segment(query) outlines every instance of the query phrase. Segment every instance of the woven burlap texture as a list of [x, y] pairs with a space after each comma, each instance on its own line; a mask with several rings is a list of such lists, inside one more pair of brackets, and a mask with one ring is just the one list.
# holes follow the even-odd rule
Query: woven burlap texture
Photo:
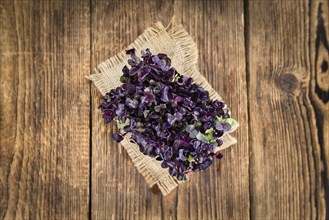
[[[196, 83], [203, 86], [209, 93], [211, 99], [222, 100], [218, 93], [214, 90], [204, 77], [197, 71], [197, 63], [198, 53], [196, 45], [191, 37], [181, 25], [174, 25], [171, 23], [165, 28], [161, 22], [157, 22], [154, 26], [146, 29], [127, 49], [134, 48], [139, 52], [149, 48], [153, 54], [162, 53], [166, 54], [171, 58], [173, 67], [181, 74], [192, 77]], [[143, 154], [139, 150], [138, 146], [129, 141], [129, 135], [126, 136], [121, 144], [126, 150], [138, 170], [144, 177], [149, 187], [151, 187], [156, 183], [164, 196], [172, 191], [179, 183], [174, 177], [170, 176], [167, 169], [160, 168], [161, 162]], [[115, 56], [99, 64], [94, 74], [88, 77], [95, 85], [103, 95], [115, 88], [121, 85], [120, 78], [122, 74], [122, 69], [127, 63], [129, 56], [123, 51]], [[223, 142], [221, 150], [226, 148], [236, 143], [236, 139], [226, 133], [222, 138]], [[239, 126], [236, 121], [232, 130], [233, 131]]]

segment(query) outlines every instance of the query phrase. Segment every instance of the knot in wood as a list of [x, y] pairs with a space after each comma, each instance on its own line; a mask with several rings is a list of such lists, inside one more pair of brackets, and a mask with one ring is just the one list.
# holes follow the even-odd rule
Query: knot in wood
[[328, 61], [324, 60], [323, 59], [321, 66], [321, 72], [324, 73], [328, 70]]
[[295, 75], [291, 73], [287, 73], [279, 76], [278, 83], [279, 87], [284, 91], [288, 93], [293, 93], [297, 90], [299, 81]]

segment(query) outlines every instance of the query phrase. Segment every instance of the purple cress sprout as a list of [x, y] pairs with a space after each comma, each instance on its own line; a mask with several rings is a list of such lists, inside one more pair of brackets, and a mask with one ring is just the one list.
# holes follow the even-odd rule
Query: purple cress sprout
[[160, 53], [156, 55], [152, 55], [149, 49], [143, 50], [141, 58], [137, 57], [133, 48], [125, 52], [131, 57], [128, 61], [130, 69], [126, 66], [122, 70], [123, 74], [120, 79], [123, 84], [107, 93], [101, 100], [100, 108], [106, 124], [115, 120], [118, 124], [118, 129], [112, 136], [114, 140], [118, 142], [122, 141], [127, 132], [131, 133], [130, 141], [137, 144], [141, 152], [160, 161], [163, 168], [168, 168], [170, 175], [174, 176], [179, 180], [187, 180], [190, 173], [204, 170], [212, 164], [214, 156], [219, 159], [224, 156], [218, 151], [224, 142], [220, 139], [224, 133], [230, 131], [234, 121], [230, 117], [228, 109], [224, 108], [224, 102], [216, 100], [210, 100], [208, 91], [193, 82], [193, 79], [179, 74], [171, 65], [171, 60], [166, 54]]

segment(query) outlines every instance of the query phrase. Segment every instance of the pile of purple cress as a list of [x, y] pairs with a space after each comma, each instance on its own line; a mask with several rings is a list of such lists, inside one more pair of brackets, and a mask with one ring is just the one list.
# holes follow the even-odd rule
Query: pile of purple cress
[[188, 174], [192, 172], [203, 171], [211, 165], [215, 157], [219, 159], [224, 156], [218, 151], [223, 143], [221, 139], [224, 133], [230, 131], [234, 121], [230, 117], [228, 109], [224, 108], [224, 102], [216, 100], [211, 100], [207, 91], [199, 85], [194, 83], [192, 78], [179, 74], [171, 65], [171, 60], [166, 54], [160, 53], [154, 56], [149, 49], [141, 52], [141, 58], [135, 54], [135, 49], [125, 51], [131, 58], [127, 61], [131, 68], [124, 66], [122, 70], [123, 74], [120, 79], [122, 85], [112, 90], [102, 98], [100, 107], [106, 124], [114, 120], [118, 125], [118, 129], [112, 136], [115, 141], [120, 142], [127, 133], [131, 133], [130, 141], [137, 144], [142, 153], [160, 161], [163, 168], [168, 168], [170, 175], [175, 177], [180, 181], [188, 180]]

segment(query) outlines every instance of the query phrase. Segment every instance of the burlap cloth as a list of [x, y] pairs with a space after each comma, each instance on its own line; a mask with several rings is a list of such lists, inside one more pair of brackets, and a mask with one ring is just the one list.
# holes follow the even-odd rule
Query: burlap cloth
[[[214, 90], [203, 76], [197, 71], [197, 64], [198, 52], [194, 41], [181, 25], [174, 25], [171, 23], [165, 28], [161, 22], [157, 22], [154, 26], [146, 29], [128, 48], [135, 48], [139, 52], [149, 47], [153, 54], [164, 53], [168, 55], [172, 61], [172, 65], [181, 74], [192, 77], [196, 83], [201, 85], [209, 92], [211, 99], [223, 100], [215, 90]], [[126, 150], [138, 170], [144, 177], [149, 187], [151, 187], [156, 183], [164, 196], [172, 191], [179, 183], [174, 177], [170, 176], [167, 169], [160, 168], [161, 162], [154, 159], [141, 153], [137, 145], [130, 143], [128, 134], [121, 143]], [[95, 74], [89, 76], [88, 78], [93, 81], [95, 85], [103, 96], [112, 89], [122, 85], [119, 78], [122, 74], [122, 69], [127, 63], [129, 56], [123, 51], [98, 65]], [[224, 149], [236, 143], [236, 139], [226, 133], [222, 138], [223, 142], [221, 149]], [[239, 123], [235, 122], [231, 132], [237, 128]]]

